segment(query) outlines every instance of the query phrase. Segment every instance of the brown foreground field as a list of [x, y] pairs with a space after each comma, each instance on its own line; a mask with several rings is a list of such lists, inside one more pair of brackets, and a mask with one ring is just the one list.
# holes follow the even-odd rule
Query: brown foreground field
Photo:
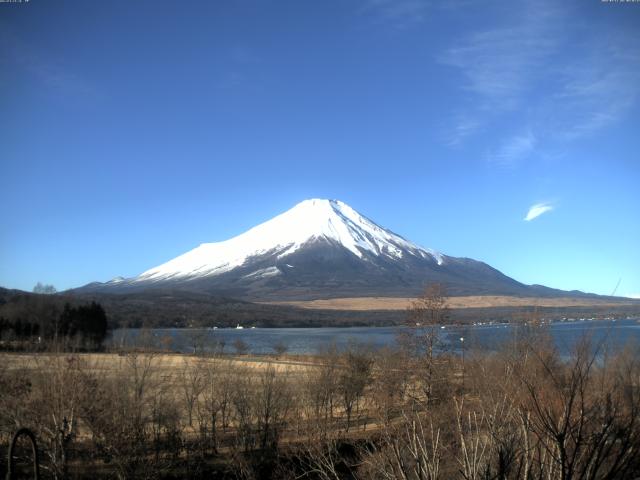
[[[594, 306], [603, 307], [611, 307], [627, 305], [638, 305], [638, 302], [631, 299], [627, 300], [612, 301], [611, 299], [576, 298], [563, 297], [559, 298], [548, 298], [501, 296], [460, 296], [447, 298], [447, 306], [452, 309], [480, 308], [513, 307], [586, 307]], [[396, 297], [355, 297], [351, 298], [341, 298], [300, 301], [262, 302], [266, 304], [286, 305], [309, 309], [331, 310], [374, 311], [387, 310], [394, 311], [408, 309], [416, 298]]]
[[[489, 354], [468, 350], [464, 356], [436, 354], [437, 328], [410, 331], [394, 349], [372, 351], [359, 345], [314, 356], [253, 357], [238, 355], [195, 356], [146, 351], [124, 351], [113, 353], [0, 353], [0, 475], [6, 471], [6, 449], [12, 434], [21, 426], [34, 431], [40, 449], [43, 478], [131, 478], [284, 479], [352, 480], [379, 479], [433, 480], [442, 479], [632, 479], [640, 476], [640, 353], [636, 347], [613, 353], [585, 339], [568, 359], [559, 357], [544, 326], [521, 326], [499, 352]], [[24, 444], [18, 444], [17, 460], [25, 472], [28, 454]]]
[[[153, 371], [161, 375], [177, 376], [186, 368], [193, 368], [206, 363], [233, 369], [242, 367], [251, 371], [263, 371], [268, 368], [272, 368], [276, 371], [303, 372], [318, 366], [313, 357], [309, 355], [305, 360], [301, 360], [299, 355], [295, 357], [285, 356], [278, 357], [272, 356], [257, 357], [241, 356], [207, 357], [175, 353], [153, 352], [147, 353], [141, 352], [136, 354], [140, 360], [152, 362]], [[129, 361], [131, 353], [22, 353], [0, 352], [0, 364], [5, 371], [19, 371], [25, 373], [32, 371], [45, 371], [49, 369], [55, 369], [60, 358], [67, 358], [71, 356], [84, 364], [89, 371], [96, 372], [116, 372], [122, 369]]]

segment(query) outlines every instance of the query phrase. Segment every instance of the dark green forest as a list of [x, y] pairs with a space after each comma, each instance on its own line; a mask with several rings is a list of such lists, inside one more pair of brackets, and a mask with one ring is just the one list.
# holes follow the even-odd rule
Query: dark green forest
[[49, 295], [16, 294], [2, 299], [0, 306], [0, 344], [3, 348], [14, 349], [29, 349], [39, 345], [44, 345], [54, 340], [63, 340], [68, 343], [72, 343], [75, 347], [87, 349], [96, 349], [101, 347], [107, 335], [109, 326], [106, 313], [102, 305], [94, 301], [70, 303], [63, 298]]

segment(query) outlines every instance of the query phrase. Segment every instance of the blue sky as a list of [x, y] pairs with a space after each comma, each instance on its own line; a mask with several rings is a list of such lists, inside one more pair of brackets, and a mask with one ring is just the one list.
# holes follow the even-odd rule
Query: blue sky
[[[21, 3], [0, 3], [0, 205], [0, 286], [30, 290], [39, 280], [64, 289], [118, 276], [133, 276], [203, 243], [224, 240], [311, 197], [339, 198], [379, 223], [417, 243], [449, 254], [483, 260], [524, 283], [610, 294], [620, 278], [619, 295], [640, 294], [640, 3], [605, 3], [598, 0], [494, 2], [400, 0], [252, 1], [181, 2], [135, 1], [86, 2], [33, 0]], [[545, 212], [528, 221], [523, 220], [535, 204]]]

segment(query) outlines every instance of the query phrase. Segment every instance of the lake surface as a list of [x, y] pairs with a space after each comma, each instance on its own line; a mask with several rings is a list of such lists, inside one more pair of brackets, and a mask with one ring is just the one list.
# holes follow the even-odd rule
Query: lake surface
[[[396, 345], [398, 333], [406, 331], [407, 327], [338, 327], [332, 328], [287, 328], [223, 329], [116, 329], [108, 342], [115, 346], [152, 345], [157, 348], [186, 353], [197, 351], [213, 351], [222, 347], [224, 352], [235, 353], [235, 345], [240, 340], [247, 346], [250, 353], [257, 354], [273, 353], [276, 345], [285, 345], [287, 353], [298, 354], [315, 354], [333, 345], [341, 349], [354, 342], [377, 348]], [[602, 342], [615, 350], [620, 349], [630, 343], [640, 346], [640, 320], [635, 319], [619, 320], [589, 320], [570, 322], [555, 322], [546, 326], [562, 355], [568, 354], [580, 339], [588, 335], [594, 343]], [[450, 351], [460, 352], [463, 345], [465, 349], [484, 349], [493, 350], [512, 338], [518, 327], [504, 324], [452, 326], [437, 329], [442, 345]]]

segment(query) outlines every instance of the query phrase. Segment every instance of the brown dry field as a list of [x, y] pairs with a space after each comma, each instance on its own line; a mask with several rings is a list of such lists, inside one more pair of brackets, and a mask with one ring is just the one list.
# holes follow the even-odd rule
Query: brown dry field
[[[238, 356], [208, 357], [168, 353], [139, 353], [140, 357], [153, 356], [153, 370], [163, 376], [168, 375], [173, 375], [181, 371], [186, 365], [194, 365], [198, 362], [220, 362], [230, 367], [241, 366], [258, 372], [272, 365], [278, 371], [286, 372], [290, 374], [302, 373], [317, 365], [312, 356], [307, 359], [300, 359], [300, 356], [290, 357], [284, 355], [280, 358], [270, 357]], [[0, 368], [4, 370], [21, 370], [53, 368], [57, 361], [73, 355], [79, 357], [90, 370], [107, 372], [116, 371], [124, 367], [128, 357], [114, 353], [62, 353], [58, 354], [46, 353], [24, 353], [2, 352], [0, 356]]]
[[[271, 364], [279, 374], [286, 376], [293, 385], [303, 380], [308, 372], [321, 365], [318, 358], [313, 356], [268, 356], [263, 357], [228, 355], [217, 357], [196, 356], [185, 354], [153, 353], [137, 353], [140, 368], [143, 368], [151, 356], [148, 383], [148, 388], [161, 387], [164, 392], [172, 396], [181, 410], [181, 419], [184, 429], [183, 435], [193, 438], [198, 436], [196, 425], [188, 426], [188, 414], [184, 403], [183, 390], [189, 381], [185, 384], [183, 379], [186, 368], [203, 367], [217, 362], [222, 370], [258, 379], [263, 371]], [[30, 376], [30, 371], [55, 375], [56, 371], [64, 370], [66, 362], [73, 358], [79, 358], [84, 371], [93, 373], [99, 379], [113, 379], [132, 374], [130, 353], [126, 355], [115, 353], [26, 353], [0, 352], [0, 371], [12, 371], [22, 376]], [[78, 438], [88, 438], [88, 433], [81, 427], [78, 431]], [[372, 421], [366, 431], [378, 428]], [[227, 446], [220, 451], [227, 451]]]
[[[447, 306], [454, 309], [467, 308], [514, 307], [532, 306], [543, 307], [573, 307], [638, 305], [637, 301], [624, 299], [614, 302], [607, 299], [553, 298], [519, 297], [503, 296], [461, 296], [459, 297], [449, 297]], [[289, 305], [309, 309], [344, 310], [362, 311], [377, 310], [406, 310], [415, 298], [379, 297], [354, 297], [352, 298], [343, 298], [302, 301], [262, 302], [268, 304]]]

